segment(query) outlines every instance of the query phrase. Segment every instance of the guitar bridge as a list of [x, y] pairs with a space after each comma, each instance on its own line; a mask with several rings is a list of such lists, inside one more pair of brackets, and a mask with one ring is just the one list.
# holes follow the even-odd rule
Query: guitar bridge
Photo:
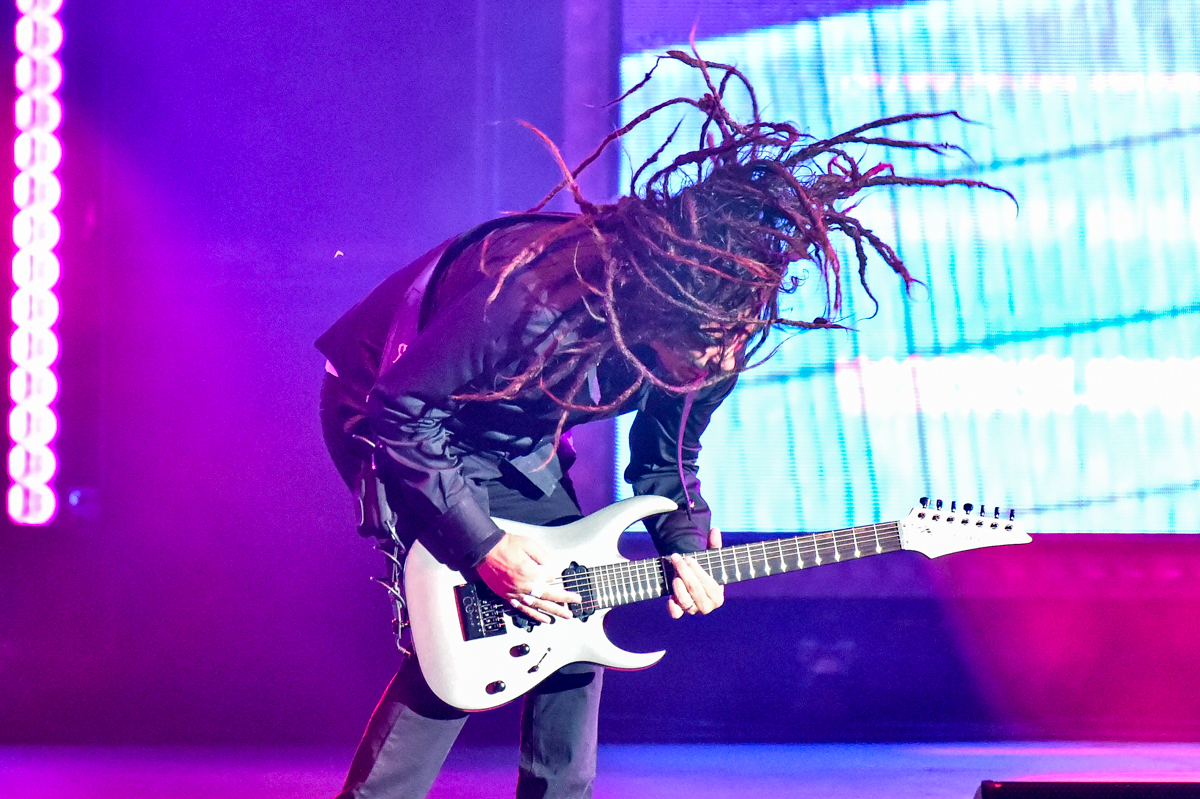
[[459, 614], [464, 640], [468, 641], [481, 638], [492, 637], [505, 634], [504, 605], [495, 594], [485, 587], [482, 592], [479, 585], [474, 583], [455, 586], [456, 603]]

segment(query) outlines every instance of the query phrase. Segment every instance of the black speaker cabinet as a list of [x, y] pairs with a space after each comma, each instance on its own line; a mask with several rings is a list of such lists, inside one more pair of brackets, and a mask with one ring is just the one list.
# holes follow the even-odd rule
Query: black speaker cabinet
[[983, 781], [975, 795], [975, 799], [1200, 799], [1200, 783], [1140, 782], [1003, 782]]

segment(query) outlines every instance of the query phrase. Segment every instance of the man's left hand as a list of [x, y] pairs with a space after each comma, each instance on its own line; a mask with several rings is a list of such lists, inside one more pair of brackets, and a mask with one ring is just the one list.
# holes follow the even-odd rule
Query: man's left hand
[[[668, 611], [672, 618], [677, 619], [684, 615], [707, 614], [724, 603], [724, 586], [720, 585], [699, 565], [694, 557], [677, 554], [672, 554], [671, 560], [675, 575], [672, 581], [672, 595], [668, 601]], [[722, 544], [721, 531], [714, 527], [709, 533], [708, 542], [708, 549], [720, 548]]]

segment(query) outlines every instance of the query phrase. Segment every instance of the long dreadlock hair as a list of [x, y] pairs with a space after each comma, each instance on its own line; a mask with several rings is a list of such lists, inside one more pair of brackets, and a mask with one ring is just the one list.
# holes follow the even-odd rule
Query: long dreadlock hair
[[[693, 44], [692, 54], [673, 50], [660, 57], [643, 79], [614, 102], [621, 102], [645, 86], [662, 60], [677, 61], [700, 72], [708, 90], [700, 98], [678, 97], [650, 107], [610, 135], [576, 169], [569, 169], [551, 139], [527, 124], [547, 145], [563, 172], [563, 179], [532, 211], [541, 210], [559, 191], [570, 190], [580, 214], [548, 230], [498, 269], [493, 301], [511, 275], [569, 236], [588, 235], [601, 253], [599, 270], [576, 270], [584, 298], [563, 316], [517, 374], [496, 390], [460, 395], [458, 399], [488, 401], [539, 391], [561, 409], [555, 447], [571, 411], [604, 412], [620, 407], [646, 383], [674, 393], [686, 393], [727, 378], [728, 372], [685, 383], [651, 370], [632, 350], [636, 344], [659, 340], [686, 352], [729, 343], [731, 335], [747, 340], [747, 352], [734, 371], [754, 367], [753, 357], [774, 327], [797, 329], [839, 328], [845, 278], [830, 235], [835, 232], [849, 239], [855, 251], [858, 283], [878, 308], [867, 278], [868, 250], [878, 254], [908, 289], [917, 282], [892, 247], [854, 217], [851, 199], [866, 189], [882, 186], [969, 186], [1010, 193], [980, 181], [902, 176], [882, 161], [867, 168], [846, 149], [861, 145], [945, 153], [963, 150], [955, 145], [888, 138], [878, 131], [893, 124], [951, 116], [968, 122], [955, 112], [913, 113], [877, 120], [820, 141], [788, 123], [762, 121], [752, 84], [736, 67], [700, 59]], [[699, 146], [661, 166], [658, 161], [679, 130], [679, 126], [632, 176], [628, 194], [614, 204], [596, 205], [583, 198], [575, 179], [611, 144], [650, 118], [674, 106], [689, 106], [704, 115]], [[797, 288], [788, 266], [797, 261], [810, 261], [825, 287], [825, 314], [811, 321], [781, 316], [778, 297]], [[578, 400], [588, 376], [603, 359], [616, 355], [628, 365], [633, 380], [615, 396], [587, 405]], [[725, 92], [734, 81], [749, 94], [752, 119], [742, 124], [725, 108]]]

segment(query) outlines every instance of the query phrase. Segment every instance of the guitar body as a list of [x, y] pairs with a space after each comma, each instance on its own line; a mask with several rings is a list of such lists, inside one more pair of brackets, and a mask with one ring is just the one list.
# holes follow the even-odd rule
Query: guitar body
[[[510, 611], [493, 617], [487, 633], [470, 639], [464, 618], [464, 588], [469, 588], [467, 578], [440, 563], [418, 542], [408, 554], [403, 575], [413, 643], [423, 674], [434, 693], [450, 705], [470, 712], [496, 707], [519, 697], [563, 666], [573, 662], [590, 662], [621, 670], [644, 669], [658, 662], [665, 652], [632, 653], [615, 646], [604, 633], [604, 617], [610, 608], [598, 608], [585, 618], [558, 619], [552, 624], [519, 625]], [[647, 516], [676, 509], [675, 503], [663, 497], [644, 496], [618, 502], [572, 524], [550, 528], [497, 519], [497, 524], [508, 533], [533, 537], [550, 555], [551, 574], [557, 576], [575, 564], [586, 567], [627, 562], [618, 552], [617, 541], [622, 532], [635, 522]]]

